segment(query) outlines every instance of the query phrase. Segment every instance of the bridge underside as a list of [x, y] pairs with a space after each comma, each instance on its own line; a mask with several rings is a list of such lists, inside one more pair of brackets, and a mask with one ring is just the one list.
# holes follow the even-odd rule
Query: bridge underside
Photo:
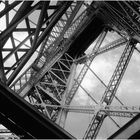
[[68, 51], [68, 54], [74, 58], [77, 57], [77, 58], [81, 55], [83, 55], [85, 51], [90, 45], [90, 44], [94, 42], [94, 41], [100, 34], [103, 30], [105, 26], [104, 27], [104, 23], [102, 19], [101, 19], [96, 15], [91, 22], [86, 28], [72, 43]]
[[[0, 84], [0, 115], [1, 123], [6, 127], [13, 133], [14, 133], [22, 138], [42, 138], [40, 139], [49, 138], [54, 138], [52, 139], [61, 138], [73, 138], [71, 135], [61, 128], [55, 124], [49, 119], [44, 116], [33, 107], [32, 107], [26, 103], [28, 102], [25, 101], [17, 95], [7, 88], [4, 85]], [[69, 50], [67, 52], [70, 56], [74, 57], [78, 57], [80, 55], [84, 53], [84, 52], [88, 47], [98, 36], [102, 31], [104, 27], [104, 24], [102, 20], [95, 16], [88, 26], [85, 28], [73, 42], [70, 46]], [[99, 26], [98, 27], [98, 28], [95, 27]], [[5, 106], [4, 108], [2, 107]]]
[[60, 138], [61, 139], [66, 138], [64, 139], [69, 139], [73, 138], [71, 135], [55, 124], [52, 121], [45, 117], [43, 115], [28, 104], [10, 90], [5, 88], [5, 86], [0, 83], [0, 120], [2, 121], [1, 123], [10, 130], [11, 130], [11, 132], [16, 134], [17, 135], [22, 137], [20, 138], [29, 139], [34, 138], [39, 139], [43, 139], [47, 138], [54, 139]]
[[[0, 3], [5, 4], [5, 9], [0, 12], [0, 17], [5, 16], [6, 23], [5, 29], [0, 32], [0, 80], [0, 123], [2, 124], [13, 133], [21, 138], [50, 139], [73, 139], [74, 137], [63, 129], [66, 119], [68, 111], [61, 107], [66, 105], [69, 106], [79, 87], [85, 90], [81, 83], [88, 70], [91, 70], [94, 75], [105, 87], [105, 92], [100, 102], [106, 105], [111, 105], [113, 98], [117, 98], [115, 94], [129, 62], [133, 52], [136, 48], [136, 44], [140, 42], [139, 32], [140, 10], [135, 11], [135, 7], [140, 8], [140, 2], [123, 2], [99, 2], [94, 1], [88, 4], [81, 1], [77, 2], [69, 1], [59, 1], [58, 3], [51, 5], [49, 1], [40, 1], [34, 4], [33, 1], [16, 2], [16, 1], [11, 4], [0, 1]], [[90, 68], [90, 66], [93, 60], [99, 53], [103, 53], [124, 44], [126, 45], [110, 81], [107, 86]], [[108, 139], [121, 138], [139, 138], [140, 132], [140, 116], [139, 114], [130, 121]], [[93, 118], [85, 134], [85, 139], [95, 139], [103, 122], [106, 117], [110, 117], [105, 111], [103, 114], [99, 111], [94, 113]], [[120, 42], [112, 42], [102, 47], [101, 46], [108, 32], [111, 31], [117, 32], [117, 35], [121, 35], [119, 39]], [[26, 38], [21, 41], [17, 41], [15, 34], [19, 32], [26, 32], [27, 34]], [[74, 78], [76, 71], [75, 71], [77, 64], [84, 64], [84, 65], [77, 79]], [[39, 11], [38, 16], [38, 21], [34, 24], [30, 18], [30, 14]], [[37, 51], [37, 55], [30, 66], [25, 71], [25, 67], [31, 57]], [[11, 22], [9, 16], [10, 10], [19, 5]], [[85, 52], [94, 41], [95, 44], [90, 55], [85, 55]], [[86, 94], [96, 103], [92, 96], [86, 91]], [[9, 39], [11, 39], [11, 46], [6, 46]], [[15, 61], [13, 62], [9, 59], [14, 56]], [[19, 27], [23, 24], [24, 28]], [[84, 60], [79, 63], [79, 60]], [[80, 7], [83, 11], [81, 13]]]

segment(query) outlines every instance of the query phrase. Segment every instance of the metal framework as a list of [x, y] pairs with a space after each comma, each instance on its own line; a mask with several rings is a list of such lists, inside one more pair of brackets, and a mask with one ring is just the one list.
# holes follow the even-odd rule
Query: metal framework
[[[115, 97], [116, 91], [120, 83], [121, 79], [122, 78], [124, 73], [126, 69], [130, 59], [134, 50], [134, 44], [135, 46], [134, 42], [132, 42], [130, 41], [127, 45], [123, 53], [115, 70], [107, 87], [100, 102], [102, 104], [110, 105], [114, 97]], [[106, 114], [100, 114], [100, 112], [96, 112], [94, 115], [93, 120], [92, 118], [91, 124], [88, 128], [84, 137], [86, 139], [91, 138], [95, 138], [100, 128], [102, 123], [103, 123], [103, 120], [106, 116]], [[91, 132], [93, 133], [88, 133]]]
[[[92, 119], [84, 135], [83, 139], [96, 139], [104, 121], [108, 117], [118, 126], [119, 126], [115, 120], [111, 117], [122, 117], [131, 119], [139, 113], [140, 113], [140, 106], [127, 106], [119, 98], [116, 93], [133, 54], [134, 50], [140, 52], [136, 45], [140, 42], [140, 2], [136, 1], [116, 1], [112, 2], [106, 1], [92, 1], [90, 2], [84, 1], [6, 1], [2, 0], [0, 3], [0, 24], [3, 24], [0, 28], [0, 82], [5, 85], [6, 88], [13, 90], [16, 95], [24, 102], [28, 104], [32, 107], [44, 117], [50, 120], [54, 123], [65, 129], [67, 118], [69, 112], [92, 114]], [[125, 48], [120, 58], [112, 76], [108, 84], [106, 84], [98, 74], [93, 70], [91, 66], [96, 58], [112, 50], [124, 46]], [[89, 70], [98, 80], [104, 86], [105, 90], [100, 101], [97, 101], [91, 94], [82, 84]], [[72, 103], [80, 87], [92, 102], [98, 105], [84, 106], [73, 106]], [[109, 42], [106, 41], [108, 34], [116, 33], [117, 39], [113, 39]], [[4, 137], [16, 139], [20, 137], [13, 134]], [[0, 129], [0, 133], [12, 133], [7, 129]], [[112, 103], [115, 99], [119, 102], [120, 106], [113, 106]], [[76, 75], [79, 64], [82, 66], [78, 76]], [[89, 54], [86, 51], [90, 45], [91, 50]]]

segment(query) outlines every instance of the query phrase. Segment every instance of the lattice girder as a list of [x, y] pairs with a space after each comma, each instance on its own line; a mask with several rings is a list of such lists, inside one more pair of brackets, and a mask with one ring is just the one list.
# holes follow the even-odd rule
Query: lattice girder
[[[75, 28], [71, 30], [71, 27], [76, 27], [77, 25], [76, 23], [75, 25], [75, 21], [69, 29], [69, 26], [66, 25], [69, 24], [71, 24], [69, 23], [73, 21], [70, 21], [74, 18], [73, 16], [75, 15], [75, 11], [73, 9], [72, 17], [68, 17], [70, 18], [65, 21], [66, 22], [67, 20], [67, 24], [64, 25], [66, 26], [63, 26], [63, 31], [59, 32], [61, 33], [60, 36], [57, 37], [55, 41], [51, 42], [51, 43], [50, 47], [47, 46], [47, 42], [50, 42], [47, 37], [46, 40], [44, 42], [42, 47], [45, 47], [43, 50], [42, 48], [42, 51], [47, 49], [46, 48], [47, 47], [52, 49], [53, 52], [50, 53], [49, 56], [50, 57], [48, 61], [46, 62], [46, 55], [45, 57], [46, 53], [47, 55], [46, 51], [41, 53], [42, 55], [42, 53], [44, 54], [40, 57], [37, 58], [40, 58], [36, 60], [34, 64], [29, 67], [25, 72], [25, 74], [21, 75], [18, 79], [13, 85], [13, 86], [17, 84], [16, 83], [17, 81], [17, 83], [23, 79], [21, 78], [25, 76], [28, 71], [33, 71], [29, 69], [32, 69], [32, 67], [38, 70], [37, 66], [38, 68], [39, 66], [39, 70], [43, 65], [46, 65], [44, 64], [45, 62], [46, 64], [50, 59], [51, 61], [52, 58], [51, 53], [52, 54], [54, 54], [56, 58], [57, 61], [57, 59], [56, 55], [59, 51], [60, 53], [60, 48], [57, 49], [57, 50], [53, 50], [54, 47], [56, 49], [58, 44], [60, 44], [61, 41], [62, 43], [61, 39], [63, 36], [63, 34], [67, 34], [71, 35], [75, 30], [77, 28]], [[77, 9], [77, 5], [78, 6], [82, 4], [78, 2], [75, 6], [76, 6]], [[28, 82], [26, 80], [23, 84], [22, 82], [22, 86], [26, 83]], [[54, 31], [56, 27], [54, 26], [53, 31], [52, 29], [52, 33]], [[60, 47], [63, 47], [63, 44], [61, 43]], [[60, 18], [60, 21], [63, 20], [63, 15], [61, 20]], [[58, 58], [59, 56], [61, 54], [58, 54]], [[28, 80], [31, 78], [29, 77], [27, 80]], [[76, 21], [79, 20], [78, 18]], [[82, 20], [82, 18], [79, 19]], [[79, 21], [78, 25], [80, 23]], [[33, 72], [36, 73], [36, 71]], [[21, 92], [21, 91], [22, 90], [18, 91]], [[85, 16], [85, 11], [84, 14]], [[65, 43], [64, 41], [63, 43]], [[82, 16], [83, 18], [83, 15]], [[69, 31], [70, 30], [72, 31]], [[47, 57], [48, 58], [48, 55]]]
[[[64, 127], [68, 112], [83, 113], [93, 114], [93, 117], [85, 134], [84, 139], [95, 139], [97, 136], [106, 117], [113, 117], [111, 116], [132, 118], [140, 112], [132, 108], [130, 110], [126, 107], [123, 111], [123, 107], [117, 110], [110, 109], [112, 101], [116, 98], [122, 106], [124, 104], [116, 95], [116, 93], [135, 48], [139, 52], [140, 52], [138, 48], [136, 48], [136, 43], [140, 41], [140, 2], [136, 1], [118, 1], [114, 2], [106, 1], [99, 2], [95, 1], [91, 2], [79, 1], [60, 1], [56, 2], [48, 1], [6, 1], [2, 0], [0, 3], [3, 7], [0, 10], [0, 24], [2, 23], [0, 30], [0, 45], [1, 49], [0, 54], [0, 80], [8, 87], [9, 85], [11, 89], [29, 103], [40, 111], [45, 116], [61, 126]], [[88, 69], [100, 83], [106, 89], [100, 102], [103, 105], [105, 105], [105, 109], [99, 109], [91, 110], [86, 108], [86, 106], [79, 108], [75, 108], [70, 105], [79, 87], [96, 105], [98, 103], [86, 88], [82, 87], [82, 82]], [[94, 19], [98, 18], [103, 22], [103, 26], [108, 28], [100, 36], [99, 41], [95, 46], [94, 50], [89, 54], [79, 56], [80, 53], [73, 57], [69, 52], [70, 48], [75, 47], [73, 43], [88, 26], [93, 21], [94, 24]], [[91, 64], [95, 57], [124, 45], [124, 44], [128, 43], [107, 86], [102, 79], [90, 67]], [[117, 32], [122, 37], [100, 48], [101, 44], [102, 44], [108, 30]], [[74, 73], [78, 64], [85, 64], [80, 74], [77, 79], [74, 79]], [[79, 53], [83, 49], [79, 47]], [[31, 61], [32, 56], [36, 56]], [[119, 128], [120, 126], [114, 121]]]
[[60, 109], [48, 107], [46, 106], [45, 108], [45, 104], [56, 105], [60, 105], [61, 103], [66, 89], [67, 81], [71, 71], [71, 67], [73, 63], [73, 59], [67, 54], [64, 54], [50, 69], [50, 70], [46, 72], [46, 73], [37, 83], [29, 92], [28, 96], [25, 97], [25, 99], [38, 109], [40, 111], [52, 120], [55, 121], [56, 121], [58, 113]]
[[[122, 78], [127, 67], [131, 57], [134, 50], [135, 42], [134, 40], [130, 40], [126, 46], [126, 47], [119, 61], [108, 85], [105, 91], [105, 92], [102, 97], [101, 102], [100, 100], [101, 104], [103, 104], [110, 105], [112, 101], [115, 96], [116, 92]], [[99, 131], [104, 119], [106, 116], [106, 114], [101, 115], [100, 112], [97, 112], [93, 117], [89, 126], [84, 136], [85, 139], [90, 138], [96, 138], [97, 135]], [[100, 121], [100, 119], [96, 119], [99, 117], [98, 116], [102, 118]]]

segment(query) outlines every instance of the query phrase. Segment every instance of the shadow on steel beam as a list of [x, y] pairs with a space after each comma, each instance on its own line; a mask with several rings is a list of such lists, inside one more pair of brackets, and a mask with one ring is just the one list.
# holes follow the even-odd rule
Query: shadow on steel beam
[[43, 115], [24, 100], [16, 94], [11, 90], [10, 89], [5, 87], [1, 82], [0, 85], [0, 120], [2, 124], [18, 136], [22, 137], [20, 138], [30, 139], [28, 138], [45, 139], [74, 139], [74, 137], [64, 130]]

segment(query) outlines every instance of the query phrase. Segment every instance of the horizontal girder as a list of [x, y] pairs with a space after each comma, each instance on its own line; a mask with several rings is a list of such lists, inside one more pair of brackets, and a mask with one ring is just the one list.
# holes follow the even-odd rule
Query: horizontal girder
[[130, 118], [128, 117], [132, 118], [139, 113], [140, 113], [140, 106], [116, 106], [106, 105], [108, 106], [100, 105], [83, 106], [79, 106], [63, 105], [55, 105], [45, 104], [41, 103], [43, 104], [33, 103], [35, 104], [31, 104], [35, 106], [40, 106], [44, 108], [49, 107], [57, 109], [58, 108], [68, 110], [70, 112], [80, 113], [93, 114], [98, 111], [104, 112], [105, 113], [110, 116], [122, 117], [126, 117]]

